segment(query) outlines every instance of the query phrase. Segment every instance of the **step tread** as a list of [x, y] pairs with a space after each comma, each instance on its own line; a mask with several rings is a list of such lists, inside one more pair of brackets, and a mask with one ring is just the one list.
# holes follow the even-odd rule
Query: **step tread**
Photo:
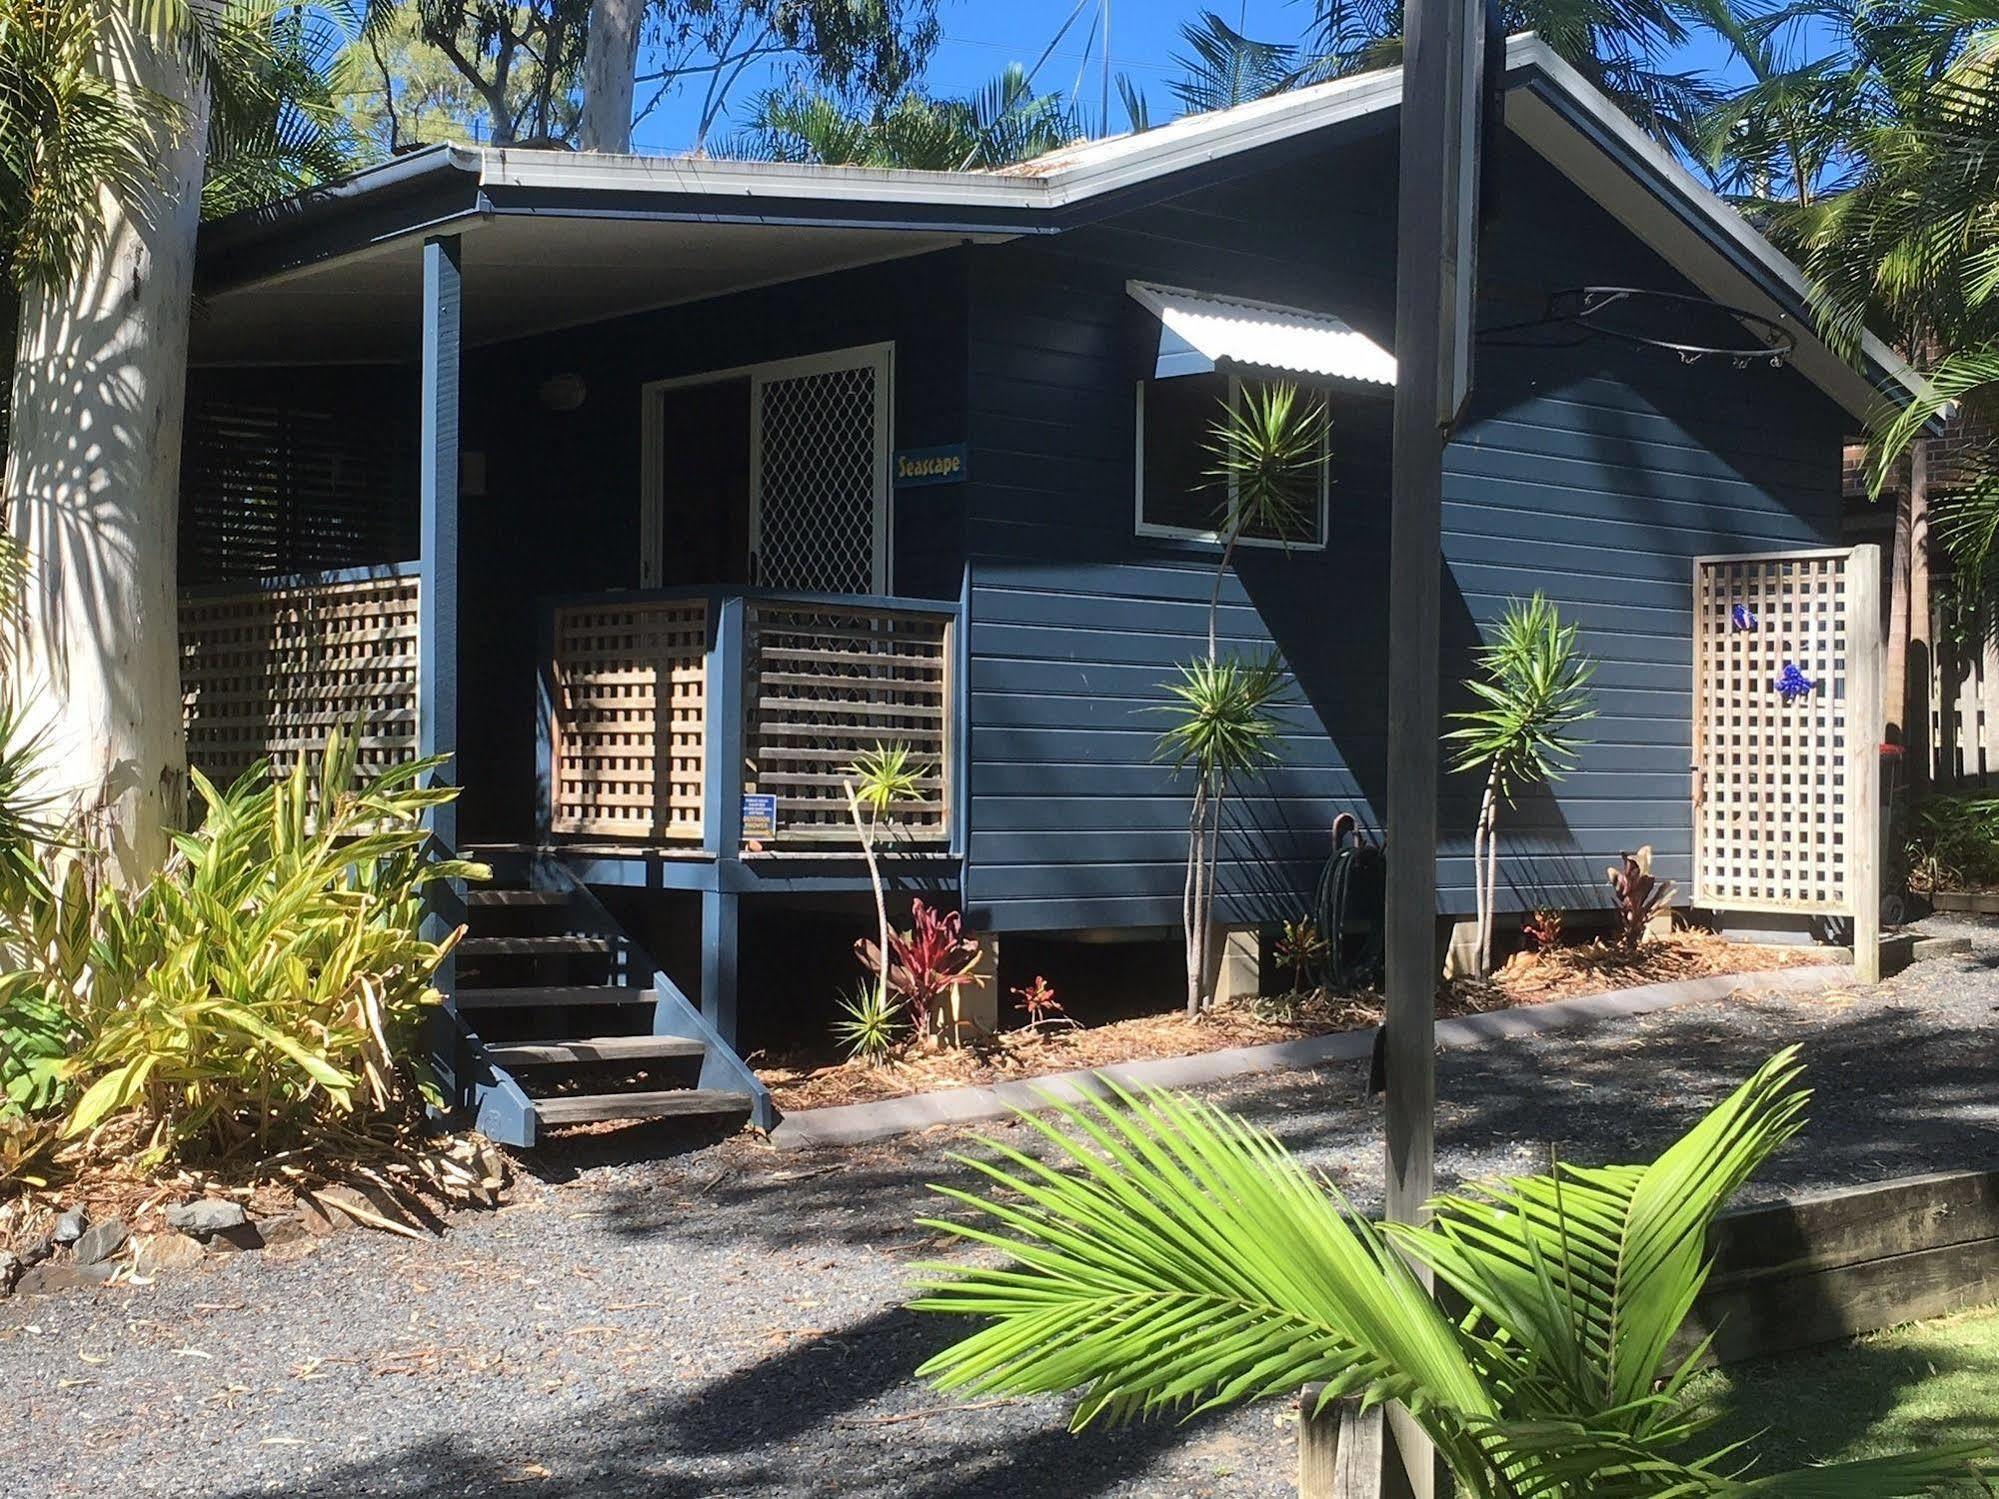
[[474, 888], [465, 892], [466, 905], [474, 907], [561, 907], [571, 904], [571, 896], [565, 892], [525, 889]]
[[682, 1037], [646, 1035], [617, 1035], [549, 1041], [487, 1043], [486, 1052], [493, 1061], [506, 1066], [657, 1059], [705, 1056], [706, 1048], [702, 1042]]
[[673, 1090], [551, 1097], [532, 1100], [539, 1121], [545, 1125], [593, 1122], [605, 1120], [749, 1113], [753, 1102], [747, 1093], [712, 1089], [683, 1089]]
[[460, 942], [457, 951], [463, 957], [526, 956], [609, 953], [615, 947], [611, 938], [578, 934], [539, 935], [467, 937]]
[[651, 990], [612, 985], [578, 986], [548, 986], [530, 985], [515, 987], [474, 987], [457, 989], [455, 999], [461, 1009], [552, 1007], [571, 1005], [634, 1005], [655, 1003]]

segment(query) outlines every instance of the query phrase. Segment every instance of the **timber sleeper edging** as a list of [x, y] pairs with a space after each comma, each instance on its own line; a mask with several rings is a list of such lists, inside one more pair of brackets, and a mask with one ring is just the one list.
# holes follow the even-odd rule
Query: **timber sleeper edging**
[[[1192, 1087], [1244, 1075], [1304, 1069], [1329, 1063], [1364, 1060], [1373, 1053], [1375, 1026], [1292, 1041], [1111, 1065], [983, 1086], [963, 1087], [893, 1099], [797, 1111], [784, 1115], [770, 1137], [781, 1148], [809, 1148], [861, 1143], [921, 1132], [938, 1126], [974, 1123], [1047, 1107], [1049, 1098], [1068, 1102], [1104, 1092], [1106, 1080], [1125, 1087]], [[1817, 965], [1674, 981], [1437, 1021], [1438, 1046], [1458, 1048], [1723, 998], [1746, 987], [1790, 992], [1852, 981], [1851, 966]]]

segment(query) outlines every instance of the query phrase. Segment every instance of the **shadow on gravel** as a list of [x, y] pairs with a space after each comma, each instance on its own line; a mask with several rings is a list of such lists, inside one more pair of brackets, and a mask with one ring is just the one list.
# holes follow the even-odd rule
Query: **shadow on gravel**
[[1071, 1435], [1055, 1420], [1052, 1402], [955, 1405], [945, 1398], [883, 1412], [869, 1408], [965, 1328], [897, 1309], [767, 1358], [747, 1369], [684, 1393], [635, 1388], [628, 1400], [586, 1411], [564, 1410], [539, 1437], [534, 1424], [510, 1420], [495, 1431], [470, 1430], [384, 1451], [378, 1459], [322, 1470], [313, 1476], [312, 1492], [321, 1495], [603, 1495], [682, 1499], [837, 1493], [901, 1499], [1021, 1499], [1025, 1496], [1090, 1496], [1142, 1476], [1150, 1460], [1166, 1449], [1202, 1440], [1213, 1422], [1157, 1423]]

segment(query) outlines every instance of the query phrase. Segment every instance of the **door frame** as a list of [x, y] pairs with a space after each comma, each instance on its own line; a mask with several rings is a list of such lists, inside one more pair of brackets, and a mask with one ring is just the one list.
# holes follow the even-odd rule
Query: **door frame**
[[761, 361], [644, 382], [641, 386], [641, 466], [639, 587], [657, 588], [663, 575], [663, 516], [665, 471], [663, 397], [671, 391], [740, 380], [748, 381], [749, 419], [749, 547], [753, 555], [759, 551], [761, 531], [761, 392], [769, 382], [849, 368], [872, 367], [876, 376], [873, 593], [887, 595], [893, 557], [891, 472], [894, 425], [894, 342], [882, 341], [774, 360]]

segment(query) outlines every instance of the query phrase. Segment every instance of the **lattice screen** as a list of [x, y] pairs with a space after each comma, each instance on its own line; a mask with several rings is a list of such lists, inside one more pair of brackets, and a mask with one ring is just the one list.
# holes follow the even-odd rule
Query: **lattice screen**
[[943, 841], [949, 838], [950, 724], [950, 619], [946, 616], [861, 608], [848, 609], [753, 604], [748, 612], [749, 719], [744, 750], [756, 769], [752, 789], [777, 796], [779, 839], [852, 839], [853, 831], [841, 784], [845, 769], [878, 744], [906, 744], [924, 770], [918, 798], [892, 809], [890, 837], [908, 841]]
[[563, 608], [554, 621], [555, 692], [553, 832], [698, 841], [702, 836], [705, 783], [707, 607], [702, 599]]
[[756, 490], [759, 582], [770, 588], [865, 595], [879, 592], [877, 514], [881, 477], [878, 402], [885, 398], [877, 366], [871, 363], [762, 382], [758, 385]]
[[304, 752], [320, 750], [333, 726], [362, 725], [359, 764], [374, 772], [417, 755], [419, 581], [409, 576], [186, 598], [179, 607], [184, 714], [190, 762], [219, 785], [231, 781], [261, 758], [286, 769]]
[[[1696, 773], [1694, 904], [1725, 909], [1836, 913], [1849, 911], [1849, 810], [1853, 796], [1848, 693], [1849, 553], [1698, 560], [1696, 564], [1694, 723]], [[1793, 666], [1810, 690], [1783, 692], [1787, 668]]]

